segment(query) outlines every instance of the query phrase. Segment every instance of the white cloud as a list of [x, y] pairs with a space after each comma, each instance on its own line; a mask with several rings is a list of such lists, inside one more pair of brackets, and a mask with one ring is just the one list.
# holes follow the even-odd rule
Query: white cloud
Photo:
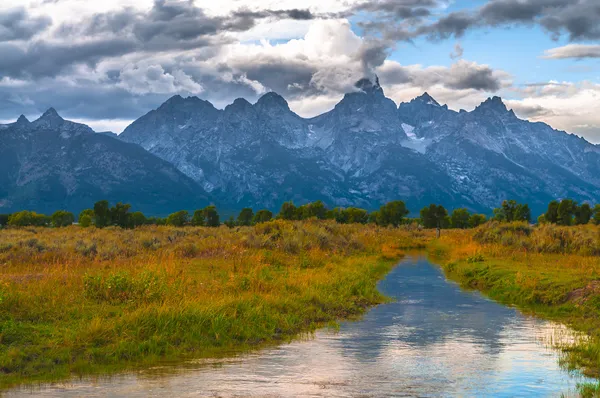
[[577, 59], [590, 58], [600, 58], [600, 45], [569, 44], [569, 45], [554, 48], [546, 50], [541, 58], [550, 59], [564, 59], [573, 58]]

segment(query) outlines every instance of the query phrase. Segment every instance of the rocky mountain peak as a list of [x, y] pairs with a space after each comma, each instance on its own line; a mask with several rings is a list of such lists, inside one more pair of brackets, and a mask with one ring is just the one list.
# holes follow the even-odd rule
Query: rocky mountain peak
[[384, 94], [382, 87], [380, 86], [379, 79], [376, 75], [374, 81], [369, 78], [363, 78], [356, 82], [355, 87], [361, 91], [368, 94], [379, 94], [383, 96]]
[[478, 106], [475, 110], [489, 110], [499, 112], [508, 112], [507, 108], [503, 101], [502, 101], [501, 97], [495, 96], [490, 98], [489, 98]]
[[30, 124], [30, 122], [24, 115], [20, 115], [17, 121], [16, 122], [17, 125], [26, 125]]
[[270, 109], [278, 109], [289, 110], [289, 106], [286, 100], [280, 95], [274, 92], [270, 92], [263, 95], [257, 102], [255, 106], [261, 110]]
[[51, 107], [43, 113], [39, 120], [59, 120], [64, 121], [64, 120], [53, 107]]
[[440, 105], [431, 95], [426, 92], [425, 91], [422, 95], [414, 99], [413, 101], [423, 103], [427, 105], [440, 106]]

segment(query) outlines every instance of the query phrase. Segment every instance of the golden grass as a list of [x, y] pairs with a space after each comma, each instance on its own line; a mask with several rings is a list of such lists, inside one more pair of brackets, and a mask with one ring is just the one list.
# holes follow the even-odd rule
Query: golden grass
[[134, 230], [81, 228], [75, 226], [61, 229], [28, 228], [0, 230], [0, 383], [0, 387], [40, 380], [56, 380], [76, 374], [103, 373], [170, 360], [222, 355], [290, 338], [329, 322], [361, 314], [367, 307], [384, 301], [375, 286], [401, 255], [403, 249], [425, 247], [435, 232], [379, 228], [372, 225], [343, 225], [325, 221], [288, 222], [274, 221], [253, 227], [229, 228], [173, 227], [145, 227]]

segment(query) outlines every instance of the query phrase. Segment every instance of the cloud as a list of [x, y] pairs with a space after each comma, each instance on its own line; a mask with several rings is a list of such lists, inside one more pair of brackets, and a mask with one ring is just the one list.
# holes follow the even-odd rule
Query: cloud
[[461, 45], [460, 43], [456, 43], [454, 47], [454, 51], [451, 53], [450, 54], [450, 58], [454, 60], [455, 59], [461, 59], [464, 53], [464, 49]]
[[52, 24], [52, 19], [46, 16], [35, 17], [30, 15], [24, 7], [19, 7], [6, 10], [0, 10], [0, 43], [2, 42], [20, 40], [27, 40], [44, 31]]
[[565, 46], [549, 49], [544, 52], [544, 56], [541, 58], [550, 59], [564, 59], [573, 58], [577, 59], [590, 58], [600, 58], [600, 45], [569, 44]]

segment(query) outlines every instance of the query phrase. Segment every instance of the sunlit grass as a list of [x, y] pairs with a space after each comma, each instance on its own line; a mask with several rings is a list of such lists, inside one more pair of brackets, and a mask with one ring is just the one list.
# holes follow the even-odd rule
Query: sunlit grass
[[63, 379], [73, 375], [111, 372], [165, 361], [226, 355], [277, 341], [283, 341], [339, 319], [360, 315], [366, 308], [386, 300], [376, 289], [376, 282], [384, 276], [402, 254], [403, 249], [423, 247], [433, 238], [435, 232], [380, 228], [370, 225], [341, 225], [334, 222], [293, 222], [275, 221], [253, 227], [234, 228], [200, 228], [146, 227], [133, 230], [67, 227], [62, 229], [29, 228], [0, 230], [0, 388], [22, 383]]

